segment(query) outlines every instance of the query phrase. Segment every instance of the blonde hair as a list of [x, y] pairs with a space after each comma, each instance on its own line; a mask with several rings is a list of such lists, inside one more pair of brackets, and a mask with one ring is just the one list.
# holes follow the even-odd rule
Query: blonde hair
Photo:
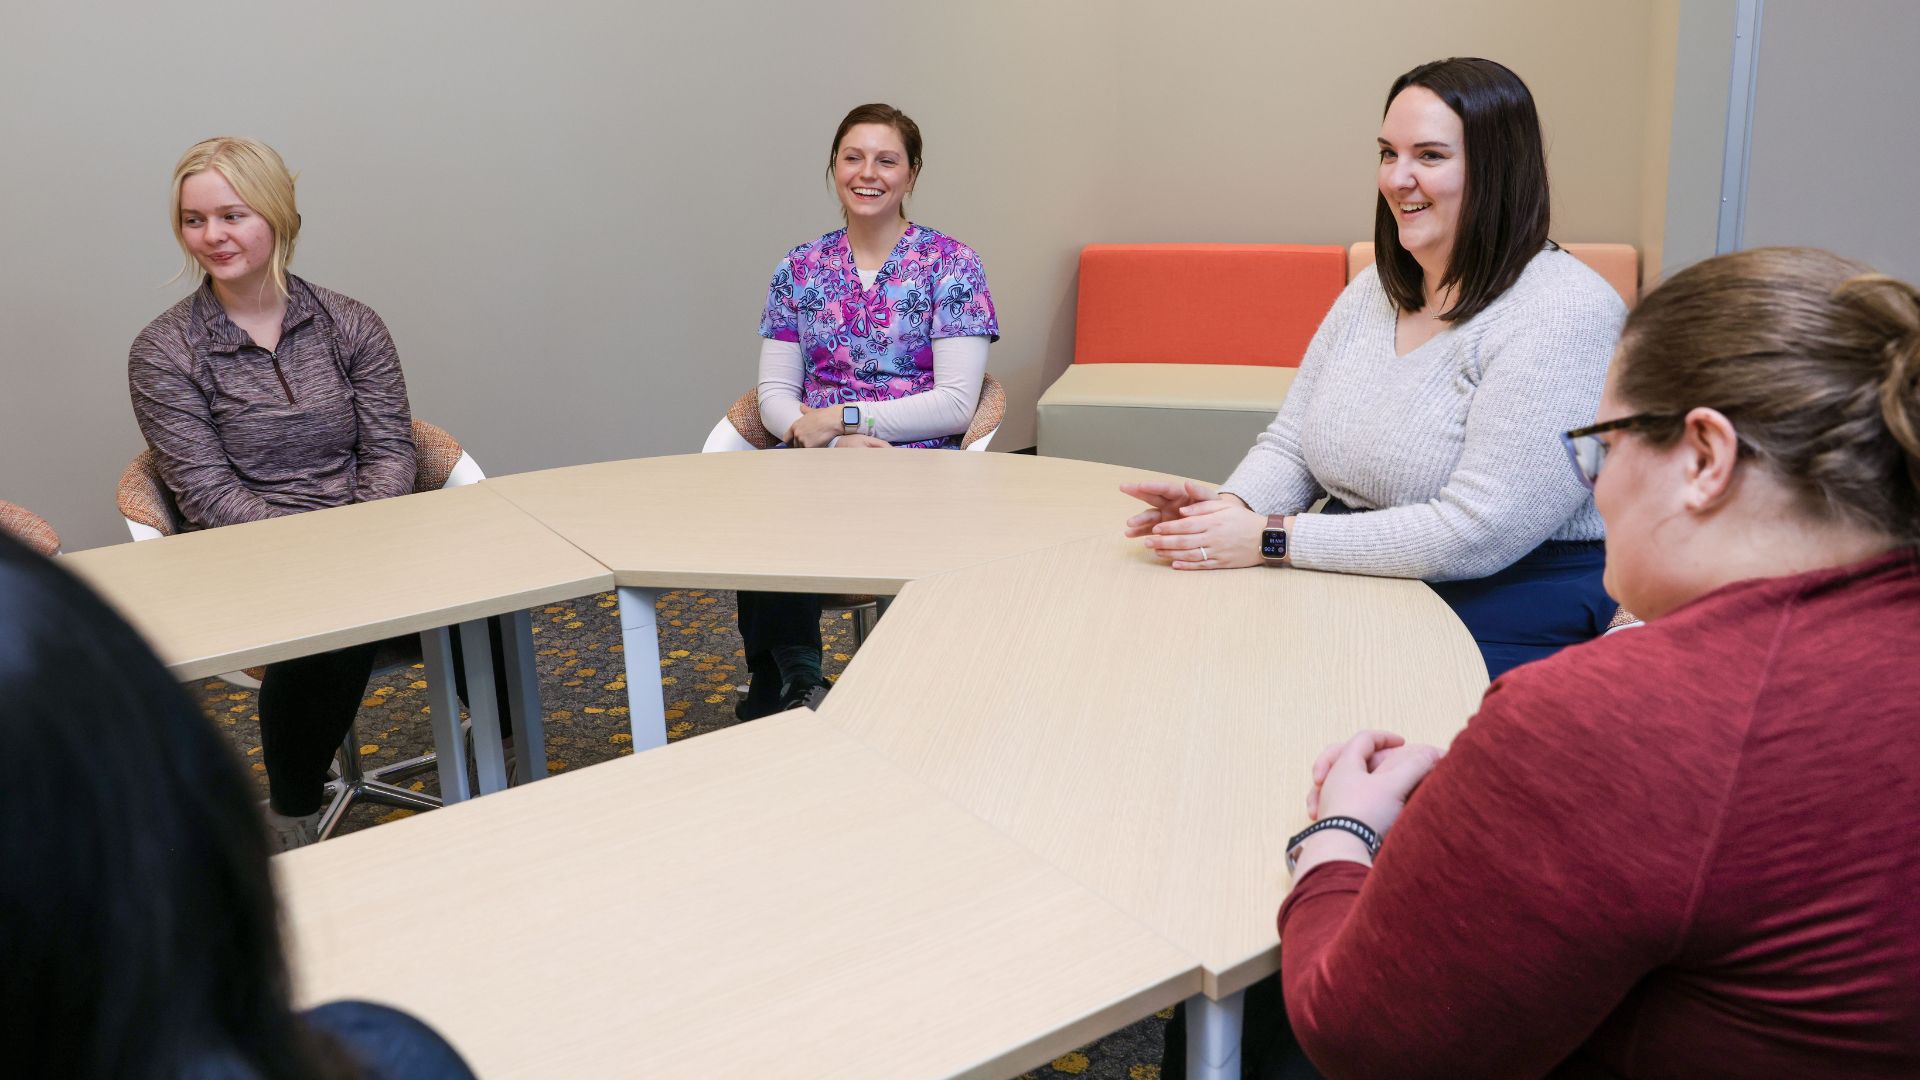
[[[1633, 408], [1675, 417], [1701, 405], [1718, 409], [1732, 421], [1750, 451], [1796, 491], [1806, 512], [1837, 516], [1909, 543], [1920, 540], [1920, 291], [1870, 268], [1819, 249], [1779, 247], [1755, 249], [1712, 258], [1685, 269], [1649, 293], [1630, 316], [1623, 331], [1616, 375], [1619, 396]], [[1648, 427], [1647, 437], [1662, 445], [1680, 437], [1677, 421]]]
[[301, 223], [295, 200], [295, 182], [278, 153], [264, 143], [241, 137], [215, 137], [195, 144], [182, 155], [173, 172], [171, 207], [173, 232], [186, 259], [181, 274], [205, 273], [184, 242], [180, 203], [183, 184], [188, 177], [210, 170], [220, 174], [250, 209], [261, 216], [272, 230], [275, 244], [269, 265], [271, 279], [282, 298], [288, 295], [287, 268], [292, 258]]

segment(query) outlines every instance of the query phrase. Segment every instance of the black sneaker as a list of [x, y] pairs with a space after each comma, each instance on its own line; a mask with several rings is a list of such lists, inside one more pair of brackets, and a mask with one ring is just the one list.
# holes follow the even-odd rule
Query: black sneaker
[[816, 710], [829, 691], [829, 684], [823, 681], [796, 681], [785, 686], [782, 692], [779, 711], [786, 711], [803, 707]]

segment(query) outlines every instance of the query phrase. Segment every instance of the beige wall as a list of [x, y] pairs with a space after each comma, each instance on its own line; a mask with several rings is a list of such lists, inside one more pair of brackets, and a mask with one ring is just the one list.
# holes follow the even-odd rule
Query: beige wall
[[1666, 199], [1670, 164], [1681, 0], [1654, 0], [1648, 27], [1648, 87], [1645, 104], [1641, 174], [1641, 203], [1637, 237], [1643, 270], [1650, 281], [1656, 278], [1664, 252]]
[[824, 0], [802, 21], [791, 5], [727, 3], [657, 7], [609, 3], [338, 2], [322, 9], [219, 0], [112, 6], [16, 0], [0, 50], [0, 134], [9, 150], [0, 228], [0, 496], [41, 509], [76, 549], [124, 539], [110, 500], [119, 468], [141, 445], [127, 405], [123, 363], [132, 335], [182, 292], [164, 206], [168, 169], [185, 145], [213, 133], [249, 133], [273, 143], [299, 172], [305, 231], [295, 271], [370, 303], [387, 318], [401, 349], [416, 412], [453, 430], [491, 472], [692, 450], [753, 373], [757, 319], [769, 273], [782, 250], [838, 224], [820, 173], [834, 122], [854, 102], [889, 99], [917, 116], [929, 140], [914, 216], [978, 247], [985, 259], [1005, 333], [990, 362], [1013, 396], [998, 448], [1032, 444], [1032, 402], [1072, 355], [1075, 252], [1089, 241], [1353, 241], [1371, 229], [1372, 139], [1390, 78], [1417, 62], [1449, 54], [1485, 54], [1514, 66], [1535, 88], [1549, 133], [1558, 239], [1635, 241], [1642, 235], [1653, 0], [1594, 5], [1566, 0], [1469, 0], [1336, 5], [1260, 0], [1192, 4], [1035, 0], [881, 6]]

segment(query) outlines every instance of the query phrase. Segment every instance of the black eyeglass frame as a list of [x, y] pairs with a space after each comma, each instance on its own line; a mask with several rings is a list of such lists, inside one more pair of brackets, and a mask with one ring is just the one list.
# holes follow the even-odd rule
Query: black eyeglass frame
[[[1594, 436], [1613, 431], [1643, 428], [1650, 424], [1667, 423], [1684, 419], [1684, 414], [1641, 413], [1564, 432], [1560, 437], [1571, 465], [1586, 487], [1592, 491], [1606, 457], [1607, 447]], [[1585, 454], [1592, 459], [1591, 469], [1583, 460], [1583, 446], [1591, 446], [1596, 449]]]

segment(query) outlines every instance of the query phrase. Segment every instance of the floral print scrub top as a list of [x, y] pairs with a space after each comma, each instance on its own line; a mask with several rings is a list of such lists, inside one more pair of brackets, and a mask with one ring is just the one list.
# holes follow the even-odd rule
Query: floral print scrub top
[[[806, 405], [822, 408], [849, 402], [892, 400], [930, 390], [934, 385], [932, 339], [981, 335], [998, 341], [998, 323], [981, 262], [973, 249], [933, 229], [910, 223], [869, 289], [863, 289], [845, 228], [794, 248], [782, 260], [773, 277], [759, 331], [761, 337], [798, 343], [803, 359], [802, 397]], [[959, 447], [959, 434], [900, 445], [912, 447]]]

